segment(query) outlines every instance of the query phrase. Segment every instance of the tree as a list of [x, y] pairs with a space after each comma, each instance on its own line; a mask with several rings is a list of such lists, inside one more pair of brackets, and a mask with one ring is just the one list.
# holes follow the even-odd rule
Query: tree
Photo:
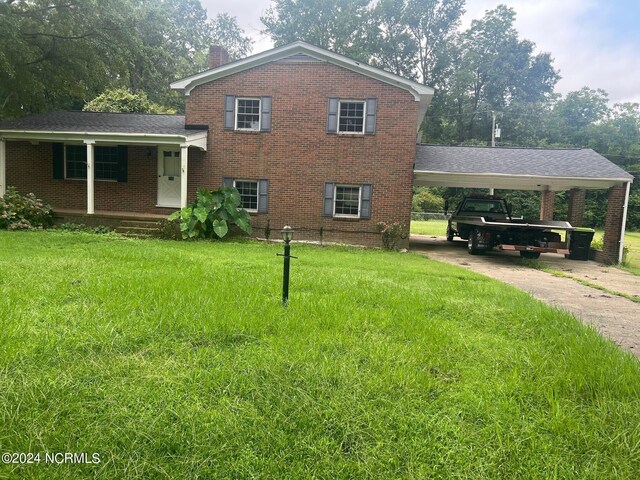
[[123, 88], [108, 90], [98, 96], [89, 102], [84, 106], [83, 111], [97, 112], [134, 113], [175, 113], [175, 111], [149, 101], [145, 92], [140, 90], [139, 92], [133, 93]]
[[410, 78], [415, 78], [422, 83], [439, 89], [445, 87], [451, 63], [450, 55], [452, 43], [464, 11], [464, 0], [380, 0], [372, 12], [373, 22], [377, 27], [376, 42], [371, 53], [378, 65], [394, 73]]
[[367, 47], [367, 39], [369, 35], [370, 13], [368, 8], [369, 0], [325, 0], [321, 2], [314, 0], [274, 0], [275, 5], [269, 8], [261, 20], [266, 27], [263, 33], [269, 34], [277, 47], [298, 40], [302, 40], [314, 45], [366, 62], [370, 56]]
[[443, 110], [455, 123], [458, 143], [471, 139], [480, 139], [488, 143], [491, 135], [491, 112], [515, 113], [525, 105], [535, 105], [547, 102], [553, 97], [553, 91], [559, 77], [553, 66], [551, 56], [545, 53], [533, 54], [535, 45], [527, 40], [520, 40], [514, 26], [515, 11], [500, 4], [496, 9], [487, 12], [481, 20], [474, 20], [469, 29], [458, 37], [456, 46], [452, 51], [452, 61], [455, 68]]
[[[608, 95], [603, 89], [594, 90], [584, 86], [581, 90], [568, 93], [565, 98], [559, 100], [554, 107], [552, 116], [553, 124], [553, 130], [549, 132], [550, 139], [557, 143], [569, 146], [584, 147], [588, 146], [590, 136], [589, 132], [590, 126], [605, 120], [610, 112], [608, 105]], [[607, 153], [601, 149], [600, 153]]]
[[244, 37], [233, 17], [221, 14], [209, 23], [206, 12], [198, 0], [14, 0], [0, 2], [0, 118], [7, 118], [57, 109], [80, 109], [87, 100], [111, 88], [124, 87], [132, 92], [145, 91], [151, 102], [182, 109], [182, 97], [168, 88], [172, 80], [203, 70], [208, 46], [217, 42], [228, 48], [233, 55], [244, 55], [250, 50], [250, 40]]

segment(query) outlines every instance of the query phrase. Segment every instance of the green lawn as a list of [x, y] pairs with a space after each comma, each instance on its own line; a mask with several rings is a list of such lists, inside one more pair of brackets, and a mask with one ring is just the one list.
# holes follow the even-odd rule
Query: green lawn
[[212, 478], [342, 479], [495, 478], [637, 479], [640, 471], [640, 362], [568, 315], [546, 307], [520, 291], [456, 267], [436, 263], [417, 255], [367, 250], [293, 245], [291, 306], [281, 307], [282, 246], [249, 241], [234, 243], [140, 241], [108, 236], [54, 232], [0, 232], [0, 451], [6, 452], [98, 452], [99, 465], [0, 465], [0, 478], [103, 478], [107, 479]]
[[438, 220], [416, 221], [415, 220], [411, 222], [410, 231], [412, 234], [416, 234], [438, 236], [446, 236], [447, 220]]

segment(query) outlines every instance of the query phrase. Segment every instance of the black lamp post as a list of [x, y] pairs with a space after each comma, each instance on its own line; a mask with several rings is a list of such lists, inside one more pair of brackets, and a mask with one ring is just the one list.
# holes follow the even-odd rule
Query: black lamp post
[[288, 303], [289, 289], [289, 278], [290, 262], [290, 258], [298, 258], [290, 255], [290, 243], [293, 238], [294, 231], [291, 226], [285, 225], [281, 231], [281, 234], [284, 241], [284, 254], [276, 254], [284, 257], [283, 284], [283, 296], [282, 298], [283, 306], [286, 307]]

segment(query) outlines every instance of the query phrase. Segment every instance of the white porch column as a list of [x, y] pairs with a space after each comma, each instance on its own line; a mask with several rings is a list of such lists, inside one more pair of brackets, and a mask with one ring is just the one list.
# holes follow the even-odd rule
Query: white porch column
[[181, 147], [181, 199], [180, 204], [181, 208], [185, 208], [187, 205], [188, 192], [187, 194], [188, 183], [187, 179], [188, 173], [188, 146], [183, 144], [179, 147]]
[[626, 228], [626, 224], [627, 218], [630, 193], [631, 182], [626, 182], [626, 190], [623, 208], [622, 219], [621, 231], [620, 238], [620, 243], [618, 257], [618, 263], [622, 263], [624, 254], [624, 239]]
[[85, 140], [84, 143], [86, 144], [87, 148], [86, 156], [87, 160], [87, 214], [94, 214], [94, 201], [95, 197], [94, 193], [95, 175], [94, 148], [95, 140]]
[[4, 138], [0, 138], [0, 196], [4, 196], [6, 192], [6, 141]]

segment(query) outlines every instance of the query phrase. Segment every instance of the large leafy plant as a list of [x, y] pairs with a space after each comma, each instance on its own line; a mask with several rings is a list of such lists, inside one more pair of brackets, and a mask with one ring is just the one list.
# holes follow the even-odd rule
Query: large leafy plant
[[250, 217], [247, 211], [240, 207], [241, 199], [239, 192], [233, 187], [227, 186], [216, 190], [198, 189], [196, 202], [170, 215], [168, 221], [179, 220], [182, 239], [213, 238], [222, 238], [227, 235], [230, 225], [234, 224], [241, 230], [248, 234], [251, 233]]

